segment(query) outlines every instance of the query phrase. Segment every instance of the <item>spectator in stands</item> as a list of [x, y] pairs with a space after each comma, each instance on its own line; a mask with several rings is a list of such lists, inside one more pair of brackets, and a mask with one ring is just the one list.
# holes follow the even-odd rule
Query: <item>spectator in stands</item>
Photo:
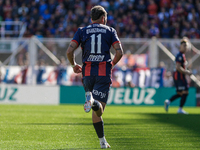
[[18, 13], [20, 17], [23, 13], [27, 14], [29, 10], [27, 6], [26, 8], [26, 4], [24, 2], [20, 8], [19, 6]]
[[181, 31], [180, 26], [178, 22], [173, 22], [173, 23], [170, 30], [170, 37], [173, 38], [176, 36], [180, 37], [180, 29]]
[[56, 70], [57, 74], [57, 83], [58, 85], [62, 85], [63, 84], [63, 80], [67, 80], [65, 79], [66, 77], [66, 72], [67, 74], [66, 69], [66, 61], [65, 57], [62, 56], [60, 59], [60, 63], [57, 67], [57, 72]]
[[189, 22], [194, 20], [198, 20], [199, 16], [199, 15], [195, 10], [193, 7], [190, 12], [188, 14], [187, 19]]
[[[31, 2], [28, 8], [29, 8], [29, 14], [31, 15], [33, 13], [34, 9], [40, 10], [39, 9], [39, 3], [38, 3], [35, 1], [31, 1]], [[40, 16], [39, 11], [36, 11], [38, 12], [38, 16], [39, 14]]]
[[54, 35], [56, 30], [55, 29], [52, 23], [50, 21], [48, 24], [48, 29], [52, 35]]
[[82, 86], [82, 75], [80, 74], [72, 74], [70, 77], [71, 84], [73, 85]]
[[45, 0], [41, 0], [40, 2], [39, 9], [39, 14], [42, 15], [43, 15], [45, 11], [48, 7], [46, 3], [45, 4]]
[[51, 16], [48, 9], [46, 9], [43, 15], [42, 14], [44, 21], [45, 21], [49, 20], [51, 17]]
[[66, 9], [65, 11], [64, 5], [61, 1], [56, 8], [56, 11], [62, 16], [64, 16], [66, 13]]
[[142, 14], [146, 12], [146, 5], [144, 4], [144, 0], [139, 0], [139, 3], [136, 7], [140, 14]]
[[200, 38], [200, 30], [198, 26], [198, 23], [196, 22], [195, 21], [192, 25], [193, 29], [195, 30], [194, 35], [195, 33], [195, 38], [198, 39]]
[[165, 84], [162, 86], [167, 87], [173, 87], [174, 84], [173, 81], [172, 73], [169, 71], [165, 73], [163, 84]]
[[28, 17], [30, 16], [26, 14], [25, 11], [23, 11], [21, 16], [19, 18], [20, 21], [25, 22], [29, 22], [28, 18], [29, 19]]
[[164, 38], [170, 38], [170, 27], [169, 27], [167, 22], [164, 22], [163, 25], [163, 27], [161, 31], [161, 37]]
[[34, 8], [32, 13], [30, 14], [31, 20], [36, 20], [34, 21], [39, 20], [40, 14], [39, 16], [38, 9], [36, 8]]
[[6, 18], [11, 16], [12, 8], [12, 4], [11, 6], [10, 0], [6, 0], [5, 3], [5, 5], [3, 7], [3, 14], [4, 16], [2, 17]]
[[0, 0], [0, 21], [3, 20], [4, 15], [3, 6], [4, 8], [3, 1], [4, 0]]
[[[20, 26], [18, 24], [14, 24], [13, 27], [14, 34], [13, 35], [14, 37], [18, 37], [20, 30]], [[16, 15], [14, 18], [14, 21], [18, 22], [19, 20], [19, 19]]]
[[124, 86], [123, 75], [122, 71], [119, 70], [115, 68], [113, 69], [112, 78], [112, 87], [116, 87], [115, 88]]
[[181, 2], [179, 0], [177, 3], [176, 9], [176, 13], [180, 18], [180, 16], [184, 16], [185, 14], [184, 9]]
[[157, 5], [156, 5], [154, 0], [149, 0], [149, 4], [147, 8], [148, 12], [150, 18], [152, 18], [156, 17], [158, 8]]
[[45, 65], [45, 61], [42, 59], [40, 59], [38, 63], [38, 70], [36, 79], [36, 83], [39, 84], [43, 84], [44, 82], [43, 77], [42, 79], [42, 75], [46, 72]]
[[161, 22], [163, 22], [166, 17], [168, 20], [169, 16], [169, 13], [165, 11], [167, 10], [163, 7], [161, 9], [161, 12], [158, 13], [158, 17]]
[[152, 24], [149, 31], [149, 37], [153, 37], [154, 36], [158, 38], [159, 38], [159, 28], [158, 28], [154, 25]]
[[169, 8], [171, 3], [171, 0], [160, 0], [160, 7]]
[[12, 13], [8, 13], [5, 18], [6, 25], [5, 26], [5, 30], [11, 30], [12, 29], [12, 25], [8, 23], [12, 21], [13, 21], [11, 14]]
[[[18, 15], [18, 10], [19, 8], [16, 1], [13, 1], [12, 4], [12, 17], [16, 16], [17, 18], [18, 16], [17, 13]], [[0, 7], [0, 9], [1, 9], [1, 8]]]
[[[50, 14], [53, 14], [55, 11], [57, 4], [58, 3], [54, 0], [49, 0], [49, 4], [48, 9]], [[63, 2], [63, 4], [64, 4], [64, 3]]]

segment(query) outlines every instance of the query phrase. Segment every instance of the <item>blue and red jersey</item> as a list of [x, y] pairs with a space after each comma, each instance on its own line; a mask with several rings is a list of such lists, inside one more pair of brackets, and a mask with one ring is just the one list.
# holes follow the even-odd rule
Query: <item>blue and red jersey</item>
[[[177, 92], [184, 91], [188, 91], [188, 87], [189, 87], [186, 79], [185, 74], [182, 73], [176, 70], [173, 75], [174, 79], [174, 82]], [[186, 54], [184, 54], [180, 52], [179, 52], [176, 57], [175, 61], [176, 63], [180, 63], [181, 66], [185, 69], [186, 60], [185, 55]]]
[[[185, 70], [186, 59], [185, 54], [180, 52], [176, 55], [176, 57], [175, 62], [177, 63], [181, 63], [180, 64]], [[176, 80], [178, 79], [185, 80], [185, 74], [182, 73], [176, 70], [174, 74], [175, 81]]]
[[75, 34], [73, 39], [72, 41], [76, 42], [78, 46], [81, 45], [82, 51], [82, 63], [83, 61], [82, 72], [83, 76], [110, 76], [111, 74], [111, 69], [112, 67], [111, 62], [110, 49], [112, 45], [118, 42], [119, 43], [120, 42], [115, 29], [111, 27], [102, 24], [94, 23], [90, 25], [83, 28], [79, 28]]

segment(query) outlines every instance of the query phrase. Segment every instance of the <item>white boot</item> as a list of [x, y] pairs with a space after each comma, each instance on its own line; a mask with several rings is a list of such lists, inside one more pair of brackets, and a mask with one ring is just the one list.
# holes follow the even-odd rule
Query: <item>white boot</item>
[[179, 108], [177, 112], [179, 114], [189, 114], [181, 108]]
[[86, 92], [85, 94], [86, 100], [84, 106], [85, 113], [86, 111], [87, 113], [90, 112], [91, 108], [93, 105], [94, 100], [92, 96], [92, 93], [90, 92]]
[[100, 142], [100, 145], [102, 149], [106, 149], [111, 147], [107, 142], [105, 138], [105, 135], [103, 138], [99, 138]]
[[169, 107], [170, 103], [170, 102], [167, 98], [164, 103], [164, 107], [166, 112], [168, 112]]

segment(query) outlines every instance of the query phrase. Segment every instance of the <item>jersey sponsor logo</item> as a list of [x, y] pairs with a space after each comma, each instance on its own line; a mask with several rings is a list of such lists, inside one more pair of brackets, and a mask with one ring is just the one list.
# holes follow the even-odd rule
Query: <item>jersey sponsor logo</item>
[[106, 33], [106, 29], [94, 28], [90, 29], [88, 29], [86, 30], [86, 34], [95, 33], [100, 33], [98, 32], [105, 33]]
[[94, 90], [91, 92], [95, 95], [100, 96], [100, 98], [105, 98], [106, 97], [106, 93], [100, 92], [96, 90]]
[[90, 55], [87, 60], [88, 61], [100, 61], [98, 62], [103, 61], [104, 57], [104, 55]]
[[181, 61], [182, 59], [182, 57], [177, 58]]

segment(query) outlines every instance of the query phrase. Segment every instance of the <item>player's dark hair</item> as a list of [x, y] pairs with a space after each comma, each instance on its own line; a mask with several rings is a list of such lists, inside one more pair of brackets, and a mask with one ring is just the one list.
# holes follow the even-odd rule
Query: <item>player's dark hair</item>
[[98, 20], [102, 15], [106, 17], [107, 15], [107, 13], [103, 7], [99, 5], [95, 6], [91, 9], [91, 16], [92, 20]]

